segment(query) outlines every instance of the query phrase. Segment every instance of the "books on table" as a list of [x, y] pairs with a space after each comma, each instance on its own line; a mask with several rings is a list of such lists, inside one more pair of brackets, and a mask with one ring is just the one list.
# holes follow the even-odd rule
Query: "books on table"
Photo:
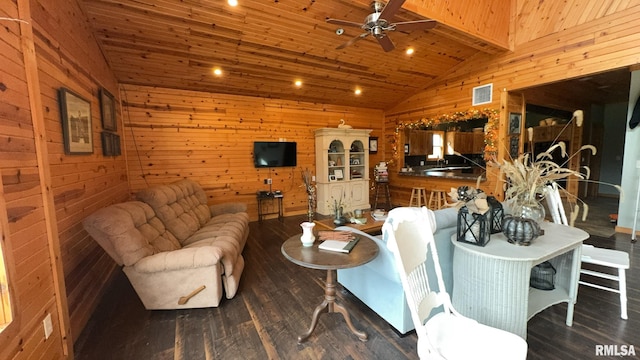
[[382, 221], [386, 220], [387, 216], [386, 212], [382, 210], [378, 209], [372, 212], [371, 213], [372, 218], [376, 221]]
[[318, 233], [319, 239], [323, 241], [319, 246], [319, 249], [323, 250], [347, 253], [349, 253], [357, 243], [359, 239], [358, 237], [354, 235], [349, 231], [321, 231]]
[[338, 252], [349, 253], [353, 248], [360, 239], [356, 237], [355, 239], [347, 242], [339, 240], [326, 240], [319, 245], [319, 249]]

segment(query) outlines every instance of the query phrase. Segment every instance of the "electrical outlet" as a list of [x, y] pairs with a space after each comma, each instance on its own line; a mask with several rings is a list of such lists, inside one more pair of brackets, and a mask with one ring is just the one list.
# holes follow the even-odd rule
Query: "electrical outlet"
[[49, 312], [43, 321], [44, 332], [45, 334], [45, 339], [48, 339], [52, 333], [53, 331], [53, 329], [51, 315]]
[[312, 181], [315, 182], [316, 180], [316, 178], [314, 174], [312, 177]]
[[266, 184], [272, 184], [272, 180], [273, 179], [270, 178], [266, 179]]

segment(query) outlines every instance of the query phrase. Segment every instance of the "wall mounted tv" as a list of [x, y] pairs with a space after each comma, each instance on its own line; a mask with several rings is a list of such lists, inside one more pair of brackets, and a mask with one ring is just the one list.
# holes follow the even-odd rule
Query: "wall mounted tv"
[[256, 141], [254, 144], [254, 165], [256, 168], [267, 167], [295, 167], [297, 164], [297, 146], [296, 142], [260, 142]]

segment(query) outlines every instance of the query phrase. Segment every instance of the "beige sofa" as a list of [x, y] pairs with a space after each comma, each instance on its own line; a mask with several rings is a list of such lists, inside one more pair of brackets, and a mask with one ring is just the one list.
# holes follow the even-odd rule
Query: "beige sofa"
[[207, 206], [207, 197], [200, 185], [190, 180], [182, 180], [171, 184], [148, 188], [136, 194], [137, 200], [113, 205], [99, 210], [85, 219], [83, 225], [88, 232], [123, 269], [146, 309], [168, 309], [214, 307], [219, 305], [224, 291], [228, 299], [232, 298], [236, 293], [244, 266], [242, 253], [248, 234], [248, 217], [245, 204], [232, 203]]

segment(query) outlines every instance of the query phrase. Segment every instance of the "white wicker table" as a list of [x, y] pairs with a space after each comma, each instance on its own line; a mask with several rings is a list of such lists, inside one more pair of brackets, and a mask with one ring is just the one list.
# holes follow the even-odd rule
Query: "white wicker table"
[[[541, 225], [546, 234], [533, 240], [529, 246], [520, 246], [508, 243], [505, 236], [501, 233], [492, 235], [488, 244], [483, 247], [457, 241], [455, 233], [451, 238], [455, 248], [453, 260], [453, 275], [454, 281], [452, 299], [453, 305], [460, 313], [481, 323], [511, 332], [527, 339], [527, 321], [534, 315], [552, 305], [564, 302], [568, 303], [566, 325], [572, 326], [573, 310], [577, 298], [582, 242], [589, 237], [588, 233], [580, 229], [548, 222]], [[529, 284], [532, 267], [547, 260], [551, 262], [556, 270], [554, 290], [547, 291], [530, 288]]]

